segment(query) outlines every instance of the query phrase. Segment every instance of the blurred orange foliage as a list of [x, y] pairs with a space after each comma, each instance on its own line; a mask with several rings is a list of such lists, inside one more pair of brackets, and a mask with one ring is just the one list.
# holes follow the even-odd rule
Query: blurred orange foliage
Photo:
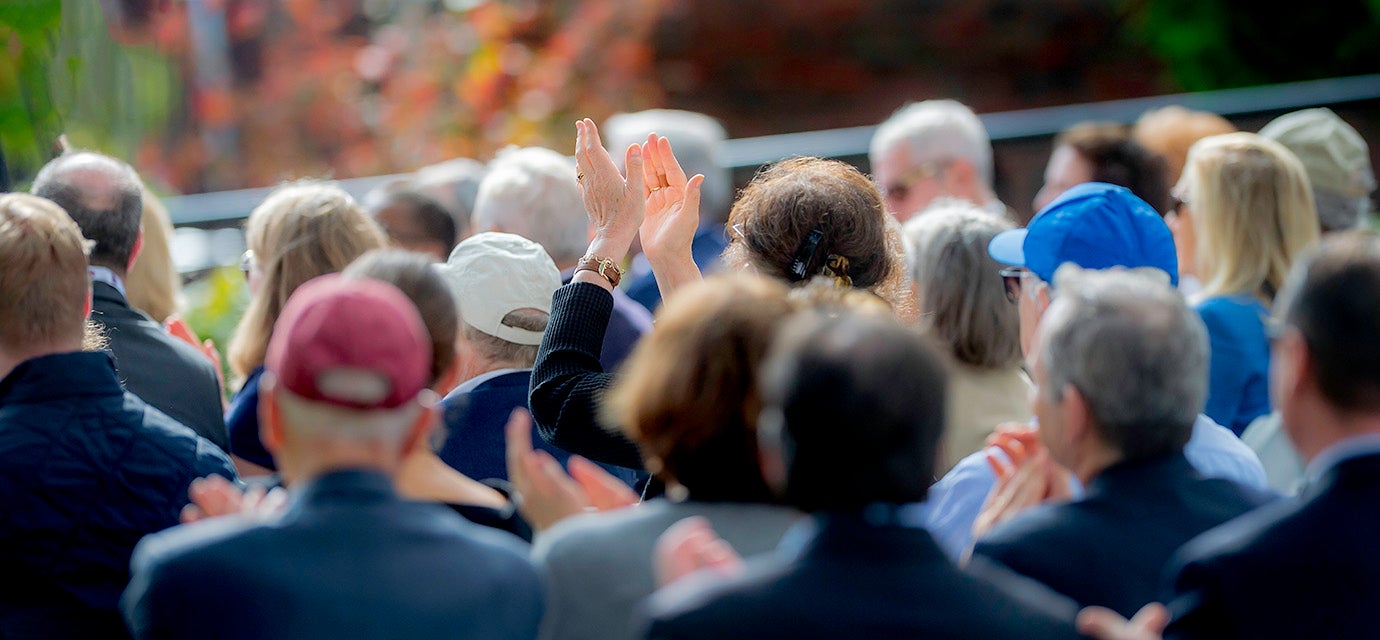
[[[615, 112], [659, 106], [664, 96], [653, 72], [652, 35], [666, 0], [566, 0], [557, 2], [449, 0], [442, 4], [356, 0], [216, 0], [205, 3], [223, 18], [223, 51], [211, 52], [228, 59], [233, 78], [228, 86], [197, 86], [197, 47], [184, 3], [174, 3], [151, 17], [146, 39], [172, 58], [187, 89], [184, 115], [144, 141], [139, 157], [142, 168], [182, 192], [269, 185], [284, 179], [310, 175], [342, 178], [405, 171], [458, 156], [486, 159], [505, 144], [542, 145], [565, 151], [573, 145], [573, 121], [580, 116], [601, 119]], [[228, 148], [216, 148], [216, 140], [232, 140]]]

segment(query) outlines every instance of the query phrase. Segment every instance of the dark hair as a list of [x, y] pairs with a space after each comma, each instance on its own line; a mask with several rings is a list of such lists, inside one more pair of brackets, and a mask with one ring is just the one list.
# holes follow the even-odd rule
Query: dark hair
[[139, 234], [143, 210], [142, 186], [138, 176], [130, 166], [116, 159], [89, 151], [78, 151], [64, 154], [46, 164], [37, 175], [30, 192], [56, 203], [76, 222], [85, 237], [96, 243], [90, 255], [91, 264], [107, 267], [123, 273], [128, 267]]
[[430, 258], [422, 254], [394, 249], [376, 249], [363, 254], [342, 271], [343, 277], [368, 278], [385, 282], [394, 286], [407, 296], [417, 308], [430, 336], [432, 351], [431, 384], [435, 384], [452, 364], [456, 354], [455, 345], [459, 321], [455, 302], [448, 286], [432, 266]]
[[790, 320], [775, 340], [761, 375], [760, 390], [765, 408], [759, 426], [768, 448], [778, 443], [786, 474], [784, 501], [805, 511], [851, 510], [872, 503], [907, 503], [923, 500], [933, 479], [937, 453], [944, 426], [947, 375], [935, 350], [917, 333], [889, 319], [850, 313], [805, 312]]
[[422, 237], [396, 237], [393, 229], [386, 229], [391, 239], [406, 243], [414, 243], [426, 241], [433, 241], [446, 248], [447, 252], [455, 247], [457, 236], [457, 225], [455, 219], [439, 201], [419, 191], [409, 187], [387, 193], [380, 209], [397, 206], [406, 210], [420, 231]]
[[1092, 181], [1109, 183], [1128, 188], [1132, 193], [1144, 200], [1162, 215], [1170, 208], [1170, 188], [1164, 159], [1144, 148], [1132, 138], [1128, 127], [1116, 124], [1094, 123], [1082, 123], [1065, 130], [1055, 138], [1054, 147], [1066, 145], [1075, 150], [1092, 168]]
[[1288, 325], [1300, 331], [1308, 347], [1310, 363], [1322, 395], [1340, 410], [1359, 412], [1380, 412], [1380, 340], [1375, 339], [1380, 333], [1380, 236], [1368, 231], [1353, 231], [1333, 236], [1299, 260], [1277, 300], [1277, 315]]

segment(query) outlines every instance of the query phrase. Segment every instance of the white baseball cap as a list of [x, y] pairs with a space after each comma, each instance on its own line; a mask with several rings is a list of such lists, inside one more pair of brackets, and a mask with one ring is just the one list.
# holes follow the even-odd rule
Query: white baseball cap
[[517, 235], [497, 232], [484, 232], [472, 236], [455, 246], [446, 263], [436, 266], [455, 297], [459, 316], [462, 322], [484, 333], [515, 344], [540, 345], [543, 333], [504, 324], [503, 319], [511, 312], [522, 309], [535, 309], [550, 314], [553, 293], [561, 286], [560, 274], [554, 262], [540, 244]]

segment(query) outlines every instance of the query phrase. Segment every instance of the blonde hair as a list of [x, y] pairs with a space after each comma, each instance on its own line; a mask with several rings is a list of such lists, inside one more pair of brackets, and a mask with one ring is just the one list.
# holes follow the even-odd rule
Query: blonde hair
[[143, 242], [142, 249], [125, 279], [127, 299], [131, 306], [145, 312], [157, 322], [162, 323], [177, 310], [180, 303], [181, 282], [172, 262], [171, 251], [172, 225], [167, 211], [154, 194], [144, 188], [142, 218]]
[[1282, 145], [1252, 133], [1234, 133], [1204, 138], [1190, 149], [1184, 175], [1178, 189], [1188, 201], [1197, 238], [1195, 262], [1203, 284], [1202, 297], [1250, 293], [1269, 301], [1283, 285], [1292, 263], [1305, 249], [1319, 241], [1319, 226], [1309, 181], [1298, 159]]
[[302, 181], [282, 186], [274, 191], [251, 214], [247, 222], [246, 240], [261, 273], [262, 281], [232, 337], [228, 351], [230, 365], [236, 376], [243, 377], [263, 363], [274, 325], [288, 298], [300, 285], [318, 276], [339, 271], [365, 252], [386, 246], [386, 236], [376, 223], [340, 187], [316, 181]]
[[19, 193], [0, 194], [0, 345], [7, 349], [27, 349], [71, 343], [74, 348], [81, 344], [87, 324], [85, 311], [89, 293], [88, 259], [93, 243], [84, 239], [76, 223], [56, 204], [40, 197]]

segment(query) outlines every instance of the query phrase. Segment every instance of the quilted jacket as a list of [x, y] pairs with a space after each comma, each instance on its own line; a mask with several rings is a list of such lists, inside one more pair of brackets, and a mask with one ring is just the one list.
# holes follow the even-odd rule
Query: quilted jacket
[[66, 353], [38, 357], [22, 363], [0, 382], [0, 637], [119, 637], [126, 634], [115, 607], [129, 578], [129, 560], [135, 544], [145, 535], [177, 524], [180, 510], [188, 502], [187, 489], [192, 479], [213, 474], [236, 479], [229, 457], [211, 443], [120, 387], [111, 357], [105, 353]]

